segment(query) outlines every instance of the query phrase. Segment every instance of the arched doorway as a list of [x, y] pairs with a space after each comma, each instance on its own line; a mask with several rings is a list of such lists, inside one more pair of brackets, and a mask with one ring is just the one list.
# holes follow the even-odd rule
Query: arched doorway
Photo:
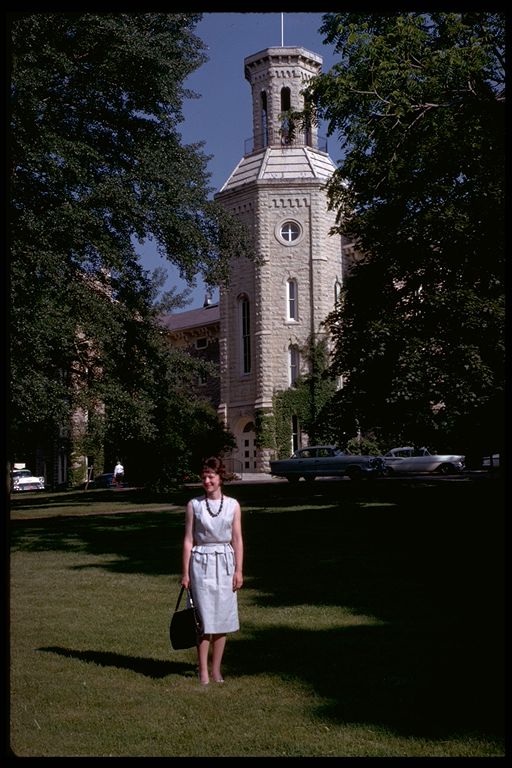
[[237, 436], [237, 442], [239, 450], [239, 457], [242, 463], [243, 472], [256, 472], [256, 447], [255, 442], [256, 438], [254, 421], [247, 420], [245, 423], [241, 424], [240, 432]]

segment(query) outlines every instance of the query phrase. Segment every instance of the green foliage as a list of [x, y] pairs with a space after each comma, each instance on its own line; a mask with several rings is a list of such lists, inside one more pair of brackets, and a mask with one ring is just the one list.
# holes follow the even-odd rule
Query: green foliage
[[255, 416], [255, 432], [256, 436], [255, 443], [257, 448], [264, 448], [275, 449], [276, 445], [276, 424], [274, 412], [264, 409], [256, 409]]
[[370, 437], [366, 436], [356, 436], [347, 441], [346, 446], [346, 450], [348, 453], [360, 455], [372, 455], [376, 456], [382, 454], [382, 451], [376, 441]]
[[[205, 46], [192, 32], [201, 16], [193, 13], [90, 13], [30, 12], [11, 15], [10, 124], [10, 375], [10, 454], [42, 447], [50, 456], [63, 427], [78, 409], [98, 420], [86, 438], [103, 433], [107, 442], [106, 461], [127, 453], [131, 444], [170, 442], [170, 428], [162, 439], [159, 414], [162, 398], [179, 403], [178, 378], [168, 372], [177, 359], [164, 350], [156, 320], [158, 312], [182, 305], [183, 298], [172, 291], [155, 304], [161, 274], [153, 282], [139, 264], [135, 244], [152, 239], [162, 256], [178, 267], [182, 277], [192, 282], [202, 272], [208, 285], [224, 282], [230, 257], [249, 253], [245, 228], [210, 199], [209, 176], [201, 145], [182, 145], [180, 130], [183, 99], [194, 96], [184, 86], [185, 79], [205, 61]], [[180, 359], [175, 373], [189, 365]], [[161, 383], [169, 379], [169, 387], [161, 394]]]
[[327, 350], [325, 340], [310, 338], [301, 352], [308, 361], [309, 373], [298, 378], [293, 387], [274, 395], [273, 404], [275, 427], [275, 445], [279, 458], [284, 458], [290, 455], [292, 416], [297, 416], [301, 430], [308, 435], [310, 444], [327, 441], [331, 438], [332, 432], [330, 426], [324, 419], [324, 415], [335, 391], [335, 385], [327, 370]]
[[[106, 453], [112, 457], [122, 455], [129, 481], [164, 490], [180, 482], [185, 475], [197, 473], [205, 456], [221, 453], [235, 446], [234, 436], [224, 428], [210, 404], [193, 395], [194, 384], [197, 379], [199, 362], [180, 350], [170, 351], [164, 338], [159, 336], [158, 346], [153, 349], [153, 357], [145, 367], [147, 378], [145, 389], [140, 388], [141, 377], [138, 377], [131, 396], [127, 398], [124, 390], [117, 392], [118, 398], [106, 400], [107, 420]], [[123, 356], [128, 381], [129, 367], [145, 364], [139, 353], [136, 361], [133, 355]]]
[[273, 397], [273, 408], [275, 423], [275, 445], [278, 458], [286, 458], [291, 454], [292, 438], [292, 416], [297, 416], [300, 424], [302, 416], [309, 414], [309, 389], [302, 384], [298, 383], [296, 387], [290, 388], [284, 391], [275, 393]]
[[341, 13], [325, 15], [322, 30], [340, 55], [340, 62], [313, 82], [308, 95], [333, 132], [343, 138], [345, 157], [328, 185], [330, 204], [337, 213], [337, 230], [355, 244], [357, 254], [345, 287], [342, 306], [327, 321], [335, 342], [333, 372], [344, 377], [344, 386], [332, 403], [331, 422], [354, 434], [353, 425], [389, 439], [407, 433], [417, 441], [461, 449], [472, 445], [498, 450], [504, 441], [505, 295], [504, 202], [505, 154], [504, 15], [490, 12], [441, 13], [396, 12], [388, 14]]

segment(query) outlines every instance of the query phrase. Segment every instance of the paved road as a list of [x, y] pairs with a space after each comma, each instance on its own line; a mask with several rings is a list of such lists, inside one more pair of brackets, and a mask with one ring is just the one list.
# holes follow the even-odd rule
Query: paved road
[[[495, 476], [487, 470], [474, 470], [451, 475], [427, 474], [395, 474], [391, 476], [377, 479], [380, 481], [391, 482], [407, 480], [420, 480], [456, 481], [461, 482]], [[230, 481], [230, 484], [242, 483], [289, 483], [285, 478], [276, 477], [266, 473], [244, 473], [239, 479]], [[314, 483], [323, 482], [352, 482], [349, 478], [345, 477], [320, 477], [315, 479]], [[364, 480], [364, 482], [372, 482], [373, 480]]]

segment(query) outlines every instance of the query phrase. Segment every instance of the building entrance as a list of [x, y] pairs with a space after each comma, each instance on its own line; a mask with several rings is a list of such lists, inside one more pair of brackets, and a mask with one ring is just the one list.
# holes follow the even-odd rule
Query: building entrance
[[254, 423], [251, 421], [245, 424], [238, 440], [239, 454], [242, 464], [243, 472], [256, 472], [256, 452]]

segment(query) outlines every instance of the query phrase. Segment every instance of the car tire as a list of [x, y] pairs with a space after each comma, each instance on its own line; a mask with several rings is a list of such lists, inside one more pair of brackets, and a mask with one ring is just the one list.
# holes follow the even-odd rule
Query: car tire
[[446, 475], [453, 474], [455, 473], [455, 469], [453, 465], [448, 463], [443, 463], [438, 467], [437, 472], [442, 475]]
[[286, 480], [291, 483], [294, 484], [298, 483], [301, 477], [294, 475], [291, 476], [286, 476]]

